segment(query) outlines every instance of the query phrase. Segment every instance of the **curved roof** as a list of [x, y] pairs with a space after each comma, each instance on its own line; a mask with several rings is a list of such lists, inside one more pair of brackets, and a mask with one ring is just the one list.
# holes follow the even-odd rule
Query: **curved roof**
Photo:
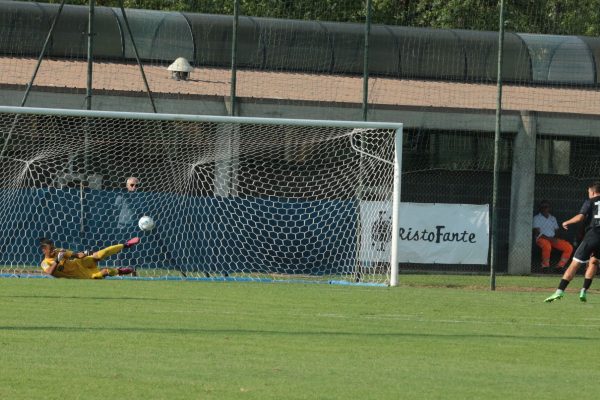
[[[588, 46], [581, 38], [573, 36], [543, 35], [519, 34], [527, 46], [531, 60], [532, 78], [533, 82], [554, 82], [577, 83], [595, 83], [596, 76], [593, 55]], [[593, 45], [593, 41], [589, 43]]]
[[[273, 71], [295, 71], [338, 74], [362, 74], [364, 47], [364, 26], [360, 24], [288, 20], [240, 16], [239, 21], [237, 62], [239, 67]], [[371, 74], [392, 77], [464, 81], [469, 82], [496, 81], [498, 32], [486, 32], [373, 25], [369, 44], [369, 69]], [[231, 65], [232, 16], [127, 9], [127, 17], [141, 58], [148, 61], [170, 63], [178, 57], [185, 57], [195, 66], [210, 66], [227, 67]], [[600, 81], [600, 38], [512, 33], [506, 33], [503, 70], [505, 79], [512, 82], [538, 84], [598, 85]], [[0, 54], [15, 56], [38, 56], [45, 39], [59, 7], [54, 4], [23, 2], [0, 2]], [[95, 7], [97, 39], [94, 45], [95, 59], [130, 61], [136, 59], [120, 8]], [[87, 50], [87, 7], [67, 5], [62, 12], [48, 49], [49, 57], [85, 58]]]

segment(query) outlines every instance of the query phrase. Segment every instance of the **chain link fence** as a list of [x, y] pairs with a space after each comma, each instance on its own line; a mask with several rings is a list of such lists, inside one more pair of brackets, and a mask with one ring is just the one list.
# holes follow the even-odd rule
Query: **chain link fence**
[[[94, 11], [92, 78], [88, 68], [89, 7], [68, 2], [61, 11], [58, 3], [0, 1], [0, 104], [46, 107], [84, 108], [89, 100], [92, 109], [172, 113], [402, 122], [405, 127], [402, 202], [493, 204], [494, 158], [499, 161], [497, 212], [497, 272], [517, 274], [540, 272], [540, 255], [532, 236], [531, 221], [540, 201], [548, 199], [559, 222], [576, 214], [586, 195], [586, 184], [599, 177], [600, 157], [600, 13], [597, 1], [505, 1], [505, 28], [502, 71], [502, 116], [500, 153], [494, 154], [498, 85], [499, 2], [460, 1], [329, 0], [293, 2], [271, 0], [153, 1], [125, 1], [125, 15], [118, 1], [98, 1]], [[403, 265], [401, 271], [489, 272], [488, 265]], [[168, 69], [179, 56], [187, 59], [194, 70], [178, 75]], [[563, 234], [569, 241], [577, 241], [576, 229]]]

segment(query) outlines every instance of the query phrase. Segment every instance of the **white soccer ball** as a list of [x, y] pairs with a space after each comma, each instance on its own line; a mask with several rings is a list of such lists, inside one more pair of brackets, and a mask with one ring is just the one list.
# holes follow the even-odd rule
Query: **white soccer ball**
[[155, 227], [155, 223], [154, 221], [151, 217], [147, 216], [142, 216], [144, 217], [141, 217], [138, 223], [140, 229], [144, 231], [150, 231]]

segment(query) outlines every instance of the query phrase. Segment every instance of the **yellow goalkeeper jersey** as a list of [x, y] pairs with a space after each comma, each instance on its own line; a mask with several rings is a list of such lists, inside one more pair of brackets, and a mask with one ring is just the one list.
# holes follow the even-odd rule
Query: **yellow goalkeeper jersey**
[[[53, 276], [60, 278], [85, 279], [91, 279], [93, 274], [99, 272], [96, 261], [90, 256], [79, 259], [73, 257], [74, 252], [70, 250], [56, 249], [55, 254], [61, 251], [65, 251], [64, 257], [55, 270]], [[55, 257], [49, 257], [43, 259], [41, 266], [44, 271], [46, 271], [52, 266], [56, 259]]]

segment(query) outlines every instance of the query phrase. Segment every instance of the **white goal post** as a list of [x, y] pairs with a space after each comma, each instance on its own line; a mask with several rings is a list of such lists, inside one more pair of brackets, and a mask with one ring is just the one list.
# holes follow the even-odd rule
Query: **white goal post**
[[[277, 280], [369, 284], [397, 286], [398, 280], [397, 244], [400, 197], [402, 153], [402, 124], [349, 121], [308, 120], [67, 110], [0, 106], [0, 275], [5, 276], [37, 276], [41, 271], [38, 238], [51, 238], [58, 246], [78, 250], [95, 250], [140, 235], [141, 243], [130, 251], [124, 251], [102, 262], [107, 266], [129, 266], [135, 268], [139, 279]], [[151, 216], [157, 224], [151, 232], [141, 232], [136, 222], [143, 215]], [[127, 191], [126, 180], [135, 176], [140, 185]], [[372, 203], [385, 204], [390, 215], [375, 210]]]

